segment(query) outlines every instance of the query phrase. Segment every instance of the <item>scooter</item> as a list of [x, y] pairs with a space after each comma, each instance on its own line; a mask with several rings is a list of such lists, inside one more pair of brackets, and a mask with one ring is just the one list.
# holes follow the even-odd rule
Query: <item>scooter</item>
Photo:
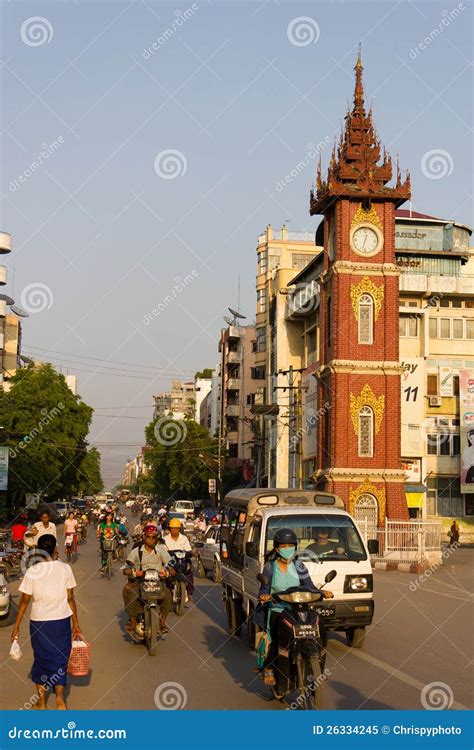
[[[273, 667], [276, 679], [276, 685], [272, 687], [273, 697], [280, 701], [289, 693], [297, 690], [299, 694], [295, 702], [303, 710], [322, 709], [323, 686], [326, 679], [325, 670], [326, 652], [324, 646], [325, 636], [320, 616], [321, 609], [328, 610], [332, 605], [317, 606], [323, 598], [322, 594], [317, 593], [306, 587], [297, 586], [272, 595], [272, 601], [291, 605], [289, 609], [285, 609], [280, 615], [278, 625], [278, 655]], [[334, 570], [326, 575], [324, 585], [333, 580], [338, 573]], [[270, 582], [260, 573], [256, 578], [267, 586]]]
[[168, 580], [172, 595], [174, 611], [177, 616], [183, 616], [187, 599], [187, 587], [188, 577], [192, 570], [192, 552], [178, 550], [170, 551], [171, 561], [169, 564], [176, 573]]
[[137, 578], [139, 581], [139, 600], [143, 607], [143, 611], [136, 616], [136, 628], [129, 633], [133, 641], [137, 643], [145, 643], [149, 656], [156, 656], [158, 642], [162, 633], [160, 625], [160, 603], [164, 598], [166, 590], [166, 584], [160, 579], [158, 570], [148, 569], [143, 574], [143, 578]]
[[126, 548], [129, 542], [128, 538], [123, 537], [118, 535], [117, 540], [117, 546], [116, 553], [117, 559], [121, 562], [125, 562], [126, 554]]

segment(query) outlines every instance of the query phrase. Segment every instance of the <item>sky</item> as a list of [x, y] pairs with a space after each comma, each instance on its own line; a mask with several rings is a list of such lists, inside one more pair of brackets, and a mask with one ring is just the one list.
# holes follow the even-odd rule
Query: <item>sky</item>
[[365, 91], [381, 141], [412, 177], [413, 209], [472, 224], [472, 5], [467, 2], [349, 2], [344, 0], [232, 2], [222, 0], [99, 2], [22, 2], [3, 0], [0, 130], [2, 211], [0, 229], [13, 235], [13, 252], [2, 260], [9, 270], [7, 293], [31, 313], [23, 326], [23, 352], [77, 376], [79, 394], [96, 410], [89, 440], [101, 450], [104, 480], [109, 487], [120, 480], [125, 462], [144, 444], [144, 427], [152, 418], [153, 395], [168, 388], [171, 379], [192, 380], [196, 371], [216, 364], [218, 335], [228, 306], [239, 307], [251, 323], [255, 315], [256, 244], [267, 223], [279, 228], [288, 219], [290, 230], [313, 231], [319, 222], [308, 214], [308, 195], [316, 170], [315, 146], [319, 144], [324, 168], [352, 96], [358, 44], [362, 43]]

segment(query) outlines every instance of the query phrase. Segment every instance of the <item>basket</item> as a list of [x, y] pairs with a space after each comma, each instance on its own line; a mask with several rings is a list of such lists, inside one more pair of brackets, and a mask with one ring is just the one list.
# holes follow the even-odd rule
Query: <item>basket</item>
[[104, 551], [108, 551], [113, 550], [115, 549], [116, 545], [115, 539], [103, 539], [102, 544]]
[[81, 640], [73, 640], [67, 670], [70, 675], [75, 676], [86, 676], [89, 672], [90, 668], [89, 664], [90, 654], [90, 645], [84, 641], [81, 635]]

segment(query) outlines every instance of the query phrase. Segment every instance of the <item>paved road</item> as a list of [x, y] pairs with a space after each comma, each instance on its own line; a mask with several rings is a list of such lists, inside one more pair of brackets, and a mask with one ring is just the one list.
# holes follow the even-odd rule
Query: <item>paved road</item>
[[[254, 672], [254, 658], [245, 640], [228, 637], [220, 587], [209, 581], [198, 580], [195, 601], [182, 618], [170, 616], [172, 631], [161, 643], [156, 658], [148, 657], [144, 648], [130, 643], [123, 629], [126, 618], [122, 611], [121, 590], [124, 580], [117, 563], [112, 581], [99, 577], [96, 540], [90, 539], [79, 548], [81, 558], [73, 565], [78, 585], [77, 597], [81, 627], [92, 644], [92, 670], [89, 678], [73, 678], [68, 700], [70, 709], [155, 709], [154, 692], [166, 682], [178, 683], [188, 709], [244, 709], [283, 710], [288, 706], [269, 700], [269, 692]], [[425, 583], [415, 586], [418, 580], [415, 576], [396, 572], [375, 573], [376, 616], [362, 650], [349, 650], [341, 635], [335, 634], [329, 640], [328, 667], [331, 672], [325, 695], [325, 707], [329, 709], [421, 709], [420, 694], [426, 684], [443, 681], [454, 696], [454, 708], [473, 707], [472, 682], [472, 594], [474, 550], [460, 549]], [[0, 708], [20, 709], [34, 692], [28, 675], [32, 660], [28, 637], [28, 623], [24, 620], [20, 641], [24, 656], [19, 663], [8, 658], [11, 628], [0, 628], [0, 651], [4, 676], [0, 688]], [[16, 594], [18, 581], [10, 584]]]

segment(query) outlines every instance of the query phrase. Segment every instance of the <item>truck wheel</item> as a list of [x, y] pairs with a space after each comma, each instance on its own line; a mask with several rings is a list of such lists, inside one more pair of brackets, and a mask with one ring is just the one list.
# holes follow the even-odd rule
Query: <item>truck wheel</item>
[[242, 626], [244, 619], [244, 615], [241, 600], [239, 599], [234, 599], [229, 596], [226, 600], [226, 610], [228, 622], [228, 630], [230, 634], [238, 637], [241, 633]]
[[354, 627], [346, 630], [346, 637], [347, 645], [352, 648], [362, 648], [364, 643], [365, 637], [365, 627]]
[[213, 581], [216, 583], [220, 583], [222, 579], [222, 575], [221, 568], [219, 561], [216, 559], [214, 559], [213, 566]]

